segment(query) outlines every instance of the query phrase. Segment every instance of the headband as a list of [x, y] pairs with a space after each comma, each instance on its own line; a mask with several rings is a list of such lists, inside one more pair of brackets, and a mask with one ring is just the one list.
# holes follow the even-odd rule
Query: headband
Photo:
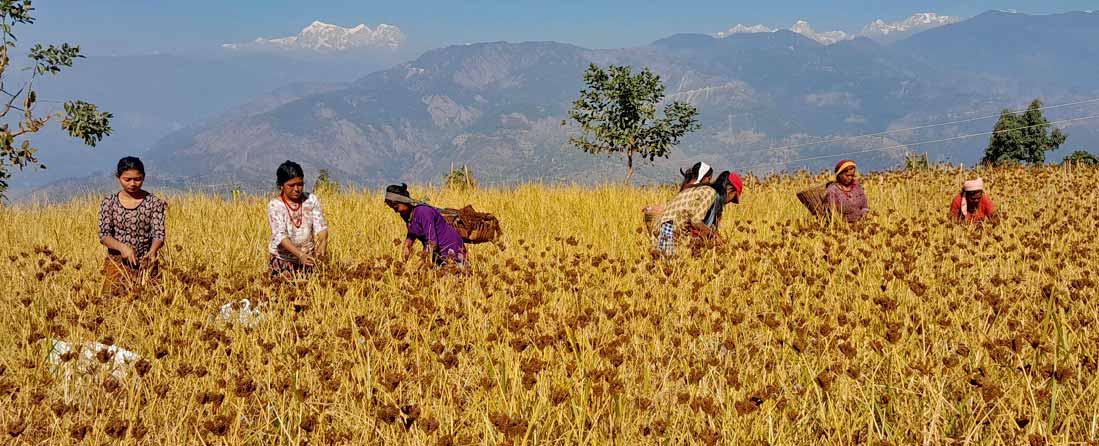
[[705, 176], [712, 173], [712, 168], [707, 164], [705, 162], [701, 162], [699, 168], [697, 177], [694, 183], [700, 183]]
[[849, 168], [856, 167], [856, 164], [852, 161], [845, 161], [838, 164], [835, 170], [835, 173], [838, 174]]
[[417, 202], [406, 196], [390, 192], [385, 192], [385, 201], [390, 202], [402, 203], [412, 205], [418, 204]]
[[982, 190], [984, 189], [984, 183], [982, 178], [977, 178], [977, 179], [964, 182], [963, 187], [964, 192], [970, 192]]

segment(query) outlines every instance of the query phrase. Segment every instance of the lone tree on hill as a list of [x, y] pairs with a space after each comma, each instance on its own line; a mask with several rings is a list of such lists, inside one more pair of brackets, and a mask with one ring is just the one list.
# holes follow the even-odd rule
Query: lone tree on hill
[[664, 86], [659, 76], [646, 68], [634, 75], [629, 66], [609, 66], [606, 71], [591, 63], [584, 75], [585, 87], [569, 112], [569, 117], [581, 126], [582, 136], [570, 138], [570, 143], [588, 153], [624, 154], [627, 166], [625, 182], [629, 182], [634, 173], [634, 158], [638, 157], [652, 161], [658, 157], [667, 157], [672, 146], [676, 145], [685, 134], [701, 127], [696, 120], [697, 110], [690, 104], [677, 101], [664, 105], [664, 117], [657, 117], [657, 106], [664, 100]]
[[[61, 118], [60, 126], [71, 136], [82, 139], [85, 144], [93, 147], [111, 132], [110, 122], [111, 114], [99, 111], [95, 105], [81, 101], [68, 101], [63, 104], [63, 111], [43, 115], [35, 113], [39, 94], [33, 89], [35, 80], [40, 76], [57, 74], [64, 68], [71, 67], [75, 59], [82, 58], [79, 47], [67, 44], [43, 46], [39, 44], [33, 45], [28, 54], [33, 65], [28, 67], [29, 77], [14, 89], [5, 84], [6, 72], [10, 67], [9, 50], [15, 47], [16, 38], [12, 29], [17, 25], [34, 23], [32, 0], [0, 0], [0, 36], [2, 40], [0, 47], [0, 94], [6, 96], [6, 100], [0, 99], [0, 198], [7, 189], [11, 166], [21, 170], [28, 166], [40, 164], [34, 153], [38, 151], [26, 137], [39, 131], [53, 118]], [[14, 111], [18, 112], [18, 121], [9, 123], [8, 114]]]
[[1005, 109], [1002, 111], [981, 163], [993, 165], [1007, 161], [1014, 161], [1035, 164], [1045, 163], [1045, 152], [1057, 149], [1066, 139], [1066, 135], [1056, 128], [1050, 132], [1050, 124], [1041, 111], [1042, 105], [1041, 100], [1035, 99], [1024, 113], [1018, 114]]

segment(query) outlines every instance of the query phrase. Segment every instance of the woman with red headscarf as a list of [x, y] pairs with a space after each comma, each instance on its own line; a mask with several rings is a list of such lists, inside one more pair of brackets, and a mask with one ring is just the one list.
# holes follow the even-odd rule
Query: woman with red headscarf
[[865, 192], [857, 180], [857, 166], [852, 160], [843, 160], [835, 165], [836, 182], [830, 184], [826, 189], [825, 200], [827, 206], [849, 223], [853, 223], [862, 220], [867, 214], [869, 210]]

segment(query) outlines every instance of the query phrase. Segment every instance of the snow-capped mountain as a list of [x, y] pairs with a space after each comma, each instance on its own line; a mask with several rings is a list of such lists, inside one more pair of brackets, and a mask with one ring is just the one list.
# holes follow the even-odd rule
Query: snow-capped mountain
[[742, 34], [763, 33], [774, 32], [775, 30], [763, 25], [759, 25], [747, 26], [742, 24], [738, 24], [725, 31], [719, 32], [714, 34], [715, 37], [722, 38], [735, 34]]
[[[799, 20], [788, 29], [788, 30], [802, 35], [825, 45], [831, 44], [851, 38], [848, 34], [842, 31], [832, 31], [819, 33], [812, 29], [809, 23], [803, 20]], [[754, 25], [750, 26], [739, 24], [725, 31], [713, 34], [714, 37], [721, 38], [727, 37], [736, 34], [743, 34], [766, 33], [778, 31], [779, 29], [773, 29], [763, 25]]]
[[364, 24], [360, 24], [352, 28], [347, 28], [318, 21], [315, 21], [294, 36], [270, 39], [258, 38], [252, 42], [223, 44], [223, 48], [234, 50], [265, 49], [304, 50], [320, 52], [333, 52], [357, 49], [396, 49], [403, 45], [406, 38], [397, 26], [381, 24], [372, 29]]
[[803, 20], [798, 20], [789, 30], [797, 33], [823, 44], [828, 45], [852, 38], [845, 32], [841, 31], [817, 32], [813, 30], [809, 23]]
[[[787, 29], [826, 45], [858, 37], [866, 37], [884, 43], [896, 41], [915, 33], [937, 27], [959, 22], [965, 19], [960, 17], [941, 15], [934, 13], [917, 13], [901, 21], [887, 22], [881, 19], [876, 20], [867, 25], [859, 33], [849, 33], [839, 30], [823, 32], [817, 32], [805, 20], [800, 20]], [[725, 31], [714, 33], [713, 36], [721, 38], [736, 34], [773, 32], [779, 30], [762, 25], [748, 25], [738, 24]]]
[[962, 17], [939, 15], [935, 13], [917, 13], [902, 21], [896, 22], [889, 22], [879, 19], [865, 26], [858, 36], [866, 37], [883, 42], [895, 41], [917, 32], [962, 21]]

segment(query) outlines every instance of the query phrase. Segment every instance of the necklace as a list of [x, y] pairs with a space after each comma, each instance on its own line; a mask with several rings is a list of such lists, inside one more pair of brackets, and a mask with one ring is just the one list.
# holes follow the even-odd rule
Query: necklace
[[299, 203], [292, 204], [286, 200], [285, 196], [280, 197], [287, 209], [291, 224], [296, 228], [300, 228], [303, 222], [304, 214], [301, 210], [303, 205]]

